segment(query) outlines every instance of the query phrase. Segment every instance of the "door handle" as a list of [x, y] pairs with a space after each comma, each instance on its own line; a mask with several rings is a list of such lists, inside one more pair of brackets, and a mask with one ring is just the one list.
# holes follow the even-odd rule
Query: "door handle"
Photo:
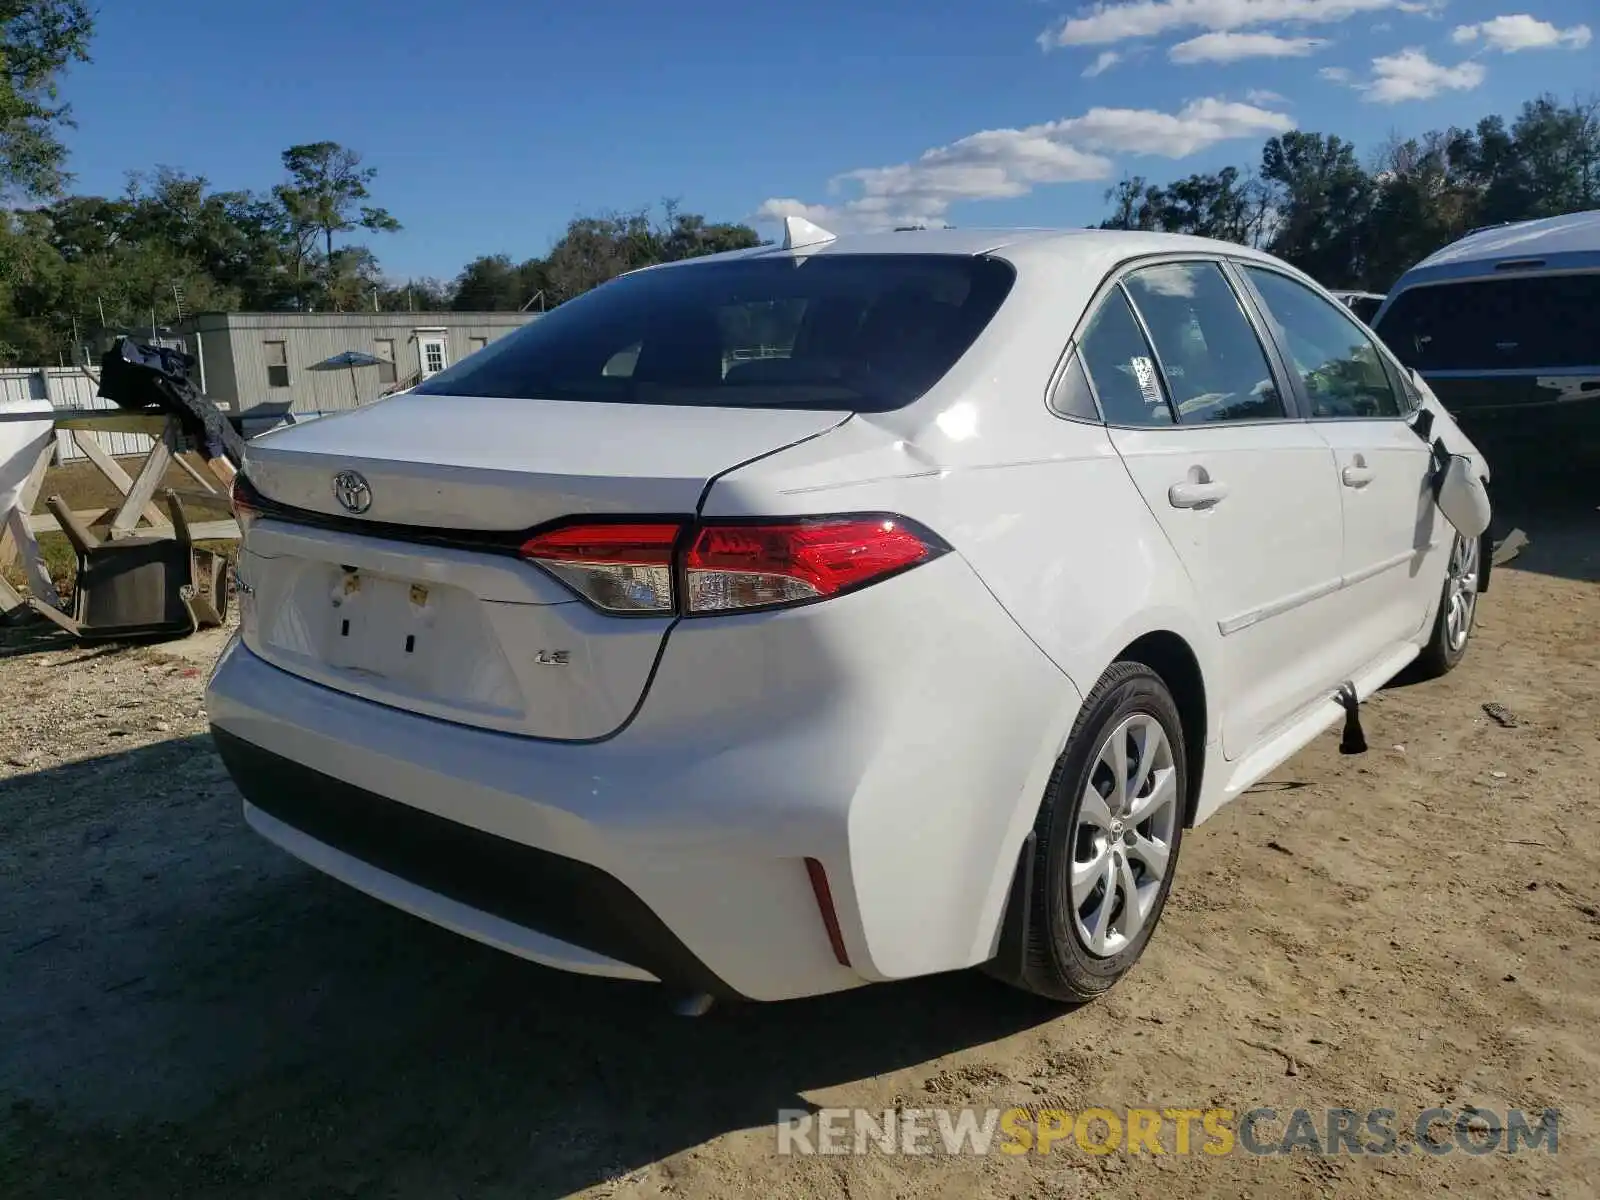
[[1373, 469], [1364, 465], [1350, 465], [1342, 469], [1341, 476], [1342, 482], [1346, 487], [1359, 488], [1366, 486], [1374, 477]]
[[1226, 484], [1215, 481], [1198, 482], [1190, 481], [1171, 485], [1168, 493], [1170, 505], [1180, 509], [1200, 509], [1212, 507], [1228, 495], [1229, 490]]

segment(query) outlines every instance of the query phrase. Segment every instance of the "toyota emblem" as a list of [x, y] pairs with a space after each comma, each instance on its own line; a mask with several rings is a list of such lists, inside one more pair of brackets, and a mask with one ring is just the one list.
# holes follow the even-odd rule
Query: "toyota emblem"
[[352, 513], [358, 514], [366, 512], [372, 504], [372, 491], [367, 481], [358, 471], [346, 470], [335, 474], [333, 481], [333, 491], [336, 499], [343, 508]]

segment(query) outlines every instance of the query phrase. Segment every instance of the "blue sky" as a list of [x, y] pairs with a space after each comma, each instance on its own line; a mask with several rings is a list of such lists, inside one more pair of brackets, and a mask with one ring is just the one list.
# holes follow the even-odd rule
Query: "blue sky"
[[406, 228], [370, 241], [391, 276], [450, 275], [479, 253], [542, 254], [573, 214], [648, 205], [670, 196], [714, 219], [752, 219], [766, 233], [789, 211], [841, 227], [867, 228], [916, 220], [964, 225], [1083, 225], [1104, 215], [1103, 191], [1126, 171], [1161, 180], [1230, 163], [1254, 165], [1265, 137], [1293, 126], [1342, 134], [1368, 151], [1392, 132], [1411, 134], [1504, 111], [1547, 89], [1567, 100], [1600, 81], [1600, 10], [1589, 0], [1119, 0], [1093, 6], [1037, 0], [824, 0], [763, 6], [714, 0], [675, 5], [628, 0], [565, 6], [536, 0], [316, 0], [123, 2], [101, 5], [94, 63], [74, 68], [63, 86], [80, 126], [69, 138], [79, 191], [119, 192], [127, 171], [162, 163], [207, 176], [217, 188], [267, 188], [281, 177], [279, 151], [294, 143], [332, 138], [358, 149], [379, 172], [374, 195]]

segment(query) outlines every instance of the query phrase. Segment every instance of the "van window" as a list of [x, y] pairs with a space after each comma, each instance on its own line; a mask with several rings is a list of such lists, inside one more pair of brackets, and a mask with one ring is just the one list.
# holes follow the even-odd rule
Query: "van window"
[[1421, 371], [1540, 370], [1600, 366], [1600, 273], [1562, 275], [1544, 274], [1420, 286], [1401, 292], [1383, 315], [1376, 331], [1403, 364]]

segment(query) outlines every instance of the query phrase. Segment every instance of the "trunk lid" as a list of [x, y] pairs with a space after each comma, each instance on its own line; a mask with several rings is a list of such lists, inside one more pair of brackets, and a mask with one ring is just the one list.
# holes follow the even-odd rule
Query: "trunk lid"
[[[514, 554], [518, 533], [559, 518], [592, 515], [693, 516], [709, 482], [724, 471], [828, 431], [848, 419], [848, 413], [790, 409], [745, 409], [472, 398], [406, 394], [364, 408], [276, 431], [249, 442], [244, 473], [267, 501], [299, 513], [270, 510], [248, 524], [239, 559], [243, 637], [250, 650], [277, 666], [335, 689], [438, 718], [540, 737], [575, 740], [605, 737], [623, 724], [639, 703], [673, 617], [605, 615], [590, 607], [546, 572]], [[359, 472], [356, 512], [341, 501], [333, 480], [343, 472]]]
[[340, 471], [357, 470], [370, 486], [370, 507], [353, 519], [440, 529], [516, 532], [560, 517], [596, 513], [692, 513], [708, 481], [727, 469], [828, 430], [848, 418], [843, 412], [769, 408], [731, 408], [453, 397], [407, 393], [359, 409], [276, 430], [249, 443], [248, 472], [256, 487], [272, 500], [328, 516], [351, 516], [335, 497], [332, 478]]

